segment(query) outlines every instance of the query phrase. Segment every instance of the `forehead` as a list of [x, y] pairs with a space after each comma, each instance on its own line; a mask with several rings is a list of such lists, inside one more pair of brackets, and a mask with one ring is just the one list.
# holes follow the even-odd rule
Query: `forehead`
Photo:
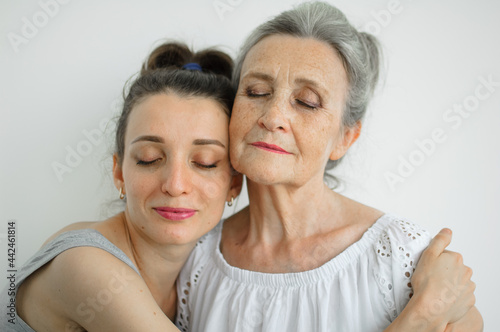
[[312, 38], [302, 38], [285, 35], [273, 35], [264, 38], [251, 48], [246, 57], [243, 63], [241, 77], [250, 72], [257, 71], [276, 76], [285, 71], [291, 79], [301, 78], [315, 80], [327, 86], [336, 85], [340, 82], [347, 82], [347, 75], [340, 57], [335, 49], [326, 43]]
[[126, 141], [132, 140], [135, 136], [142, 135], [156, 135], [161, 136], [167, 139], [171, 138], [177, 140], [183, 138], [202, 137], [206, 136], [215, 137], [220, 140], [227, 140], [229, 119], [221, 105], [213, 99], [202, 97], [182, 97], [172, 93], [167, 94], [160, 94], [149, 96], [135, 105], [129, 117], [127, 126]]

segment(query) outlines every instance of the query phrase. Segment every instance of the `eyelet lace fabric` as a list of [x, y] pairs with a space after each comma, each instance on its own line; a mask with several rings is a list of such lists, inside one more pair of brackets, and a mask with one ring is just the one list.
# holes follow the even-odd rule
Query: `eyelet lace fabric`
[[[178, 328], [183, 332], [190, 331], [189, 326], [190, 322], [189, 297], [192, 287], [196, 286], [203, 270], [203, 264], [197, 264], [197, 266], [194, 270], [187, 272], [188, 270], [184, 268], [181, 272], [177, 282], [178, 302], [176, 318], [175, 322]], [[212, 231], [200, 238], [200, 239], [196, 244], [193, 253], [203, 250], [202, 246], [204, 242], [211, 238], [213, 243], [217, 228], [221, 228], [219, 225]], [[187, 264], [193, 264], [189, 258]], [[189, 257], [193, 259], [193, 254]]]
[[179, 304], [176, 324], [181, 331], [300, 331], [380, 331], [386, 328], [404, 308], [412, 295], [411, 279], [420, 255], [430, 241], [430, 235], [419, 226], [401, 218], [386, 214], [382, 217], [355, 243], [323, 265], [312, 270], [296, 273], [262, 273], [240, 269], [229, 265], [224, 259], [219, 249], [222, 223], [200, 240], [182, 271], [178, 281]]

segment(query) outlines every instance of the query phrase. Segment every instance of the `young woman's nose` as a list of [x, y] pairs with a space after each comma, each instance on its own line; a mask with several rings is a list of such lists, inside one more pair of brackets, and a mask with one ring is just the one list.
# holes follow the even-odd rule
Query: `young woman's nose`
[[163, 192], [173, 197], [176, 197], [184, 194], [188, 194], [191, 190], [192, 186], [191, 178], [189, 170], [189, 166], [184, 162], [172, 160], [167, 163], [162, 186], [162, 192]]

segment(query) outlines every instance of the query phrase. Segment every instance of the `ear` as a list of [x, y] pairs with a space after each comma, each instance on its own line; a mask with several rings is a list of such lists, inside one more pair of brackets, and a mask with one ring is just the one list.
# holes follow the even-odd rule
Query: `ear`
[[122, 168], [118, 161], [118, 157], [115, 153], [113, 156], [113, 178], [115, 186], [118, 189], [122, 188], [124, 195], [125, 193], [124, 182], [123, 177]]
[[233, 198], [236, 198], [240, 193], [242, 188], [243, 182], [243, 174], [239, 173], [236, 173], [236, 174], [232, 176], [230, 188], [227, 195], [226, 200], [226, 201], [230, 201], [232, 197]]
[[343, 157], [354, 142], [359, 138], [361, 131], [362, 125], [359, 120], [354, 126], [350, 127], [344, 129], [343, 137], [341, 139], [334, 148], [330, 155], [329, 160], [337, 160]]

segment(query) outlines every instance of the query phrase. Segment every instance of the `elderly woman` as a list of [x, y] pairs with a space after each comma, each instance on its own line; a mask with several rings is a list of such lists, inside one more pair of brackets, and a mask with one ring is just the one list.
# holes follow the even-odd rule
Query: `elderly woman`
[[[461, 266], [459, 255], [446, 252], [439, 256], [439, 247], [445, 248], [450, 237], [445, 232], [438, 236], [432, 249], [424, 255], [415, 273], [415, 267], [423, 250], [429, 245], [430, 237], [426, 231], [405, 219], [388, 214], [340, 195], [325, 185], [325, 171], [336, 166], [360, 134], [362, 121], [379, 75], [379, 46], [372, 35], [356, 31], [338, 9], [323, 3], [306, 3], [259, 26], [247, 40], [236, 63], [233, 78], [237, 91], [230, 126], [230, 156], [233, 167], [247, 176], [250, 205], [229, 218], [202, 239], [185, 266], [178, 284], [181, 300], [177, 325], [184, 331], [383, 331], [444, 331], [458, 326], [468, 331], [482, 330], [482, 318], [474, 307], [473, 284], [470, 280], [471, 270]], [[446, 270], [451, 267], [458, 269], [451, 282]]]

